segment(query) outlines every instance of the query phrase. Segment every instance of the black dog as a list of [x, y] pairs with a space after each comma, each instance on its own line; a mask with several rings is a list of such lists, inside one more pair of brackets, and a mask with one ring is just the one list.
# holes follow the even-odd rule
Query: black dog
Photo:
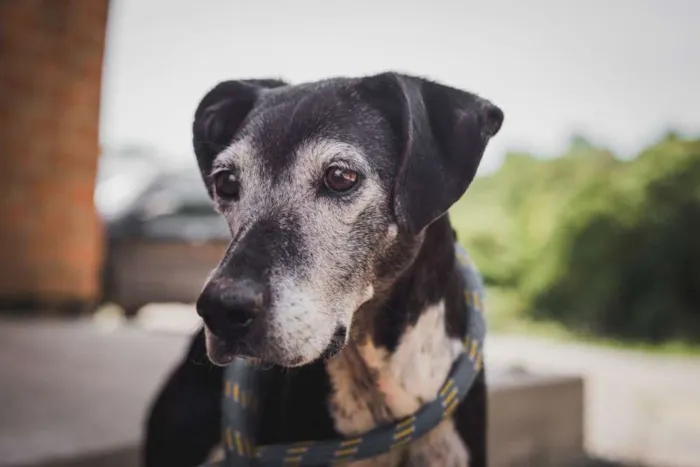
[[[270, 366], [257, 439], [261, 445], [358, 435], [411, 414], [436, 396], [461, 348], [466, 319], [462, 280], [456, 268], [453, 233], [446, 211], [462, 196], [473, 179], [489, 138], [498, 133], [504, 117], [501, 109], [473, 94], [415, 77], [389, 73], [363, 78], [342, 78], [292, 86], [276, 80], [223, 81], [205, 96], [196, 111], [193, 128], [195, 152], [204, 181], [219, 213], [228, 220], [233, 239], [223, 259], [207, 282], [196, 305], [205, 327], [195, 338], [187, 356], [160, 393], [148, 420], [145, 456], [147, 467], [190, 467], [202, 462], [220, 441], [222, 367], [239, 355]], [[356, 465], [486, 466], [486, 386], [483, 370], [459, 409], [428, 435], [407, 446]]]

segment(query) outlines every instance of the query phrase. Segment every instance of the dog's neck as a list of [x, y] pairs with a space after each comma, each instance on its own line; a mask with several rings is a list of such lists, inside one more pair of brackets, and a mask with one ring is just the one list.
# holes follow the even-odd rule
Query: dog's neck
[[435, 398], [445, 380], [454, 361], [461, 352], [465, 318], [461, 281], [455, 265], [454, 236], [446, 215], [427, 229], [416, 258], [404, 273], [398, 277], [386, 293], [367, 304], [358, 313], [359, 329], [342, 352], [325, 364], [332, 386], [330, 410], [336, 430], [346, 436], [364, 433], [379, 425], [388, 423], [412, 414], [427, 402]]
[[351, 340], [336, 357], [293, 370], [273, 370], [267, 388], [266, 402], [261, 418], [260, 442], [264, 444], [326, 439], [363, 433], [379, 425], [397, 420], [411, 413], [436, 396], [461, 348], [465, 327], [466, 316], [462, 282], [456, 267], [454, 236], [448, 219], [445, 215], [426, 229], [421, 245], [411, 264], [382, 291], [358, 311]]

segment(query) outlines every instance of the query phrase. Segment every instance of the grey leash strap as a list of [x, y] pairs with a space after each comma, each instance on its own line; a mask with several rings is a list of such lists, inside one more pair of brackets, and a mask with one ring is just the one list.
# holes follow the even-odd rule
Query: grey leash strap
[[225, 373], [224, 392], [222, 408], [222, 430], [225, 452], [225, 467], [247, 467], [253, 465], [251, 461], [255, 458], [255, 435], [257, 417], [260, 401], [257, 397], [257, 388], [260, 375], [257, 369], [250, 363], [244, 359], [236, 358], [226, 369]]

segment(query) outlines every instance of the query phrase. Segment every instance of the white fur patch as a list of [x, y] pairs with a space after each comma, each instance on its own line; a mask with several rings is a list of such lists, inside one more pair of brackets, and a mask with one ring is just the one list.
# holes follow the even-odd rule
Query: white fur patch
[[[440, 388], [445, 380], [453, 363], [462, 350], [461, 340], [449, 338], [446, 333], [445, 312], [445, 303], [443, 301], [429, 307], [422, 313], [414, 327], [408, 330], [402, 338], [398, 347], [391, 357], [389, 368], [390, 372], [400, 388], [404, 388], [405, 392], [414, 398], [420, 406], [436, 397]], [[412, 409], [396, 407], [397, 413]], [[401, 389], [395, 388], [393, 392], [398, 393]]]
[[338, 321], [325, 303], [314, 291], [298, 282], [287, 278], [277, 278], [273, 277], [272, 282], [274, 286], [273, 308], [270, 312], [268, 326], [268, 337], [280, 354], [287, 354], [287, 357], [301, 359], [295, 366], [305, 364], [317, 358], [327, 347], [335, 331]]
[[387, 240], [392, 241], [397, 237], [398, 233], [398, 225], [393, 223], [391, 224], [390, 224], [387, 230]]
[[[448, 337], [446, 332], [445, 313], [445, 302], [441, 302], [425, 309], [413, 328], [407, 330], [394, 353], [390, 355], [386, 350], [365, 342], [354, 349], [346, 348], [338, 357], [328, 362], [327, 366], [334, 390], [332, 398], [333, 408], [332, 413], [337, 431], [349, 436], [358, 435], [368, 431], [380, 424], [391, 422], [415, 413], [422, 405], [436, 397], [462, 347], [460, 340]], [[467, 465], [468, 457], [466, 448], [455, 430], [451, 420], [447, 420], [422, 440], [410, 444], [410, 458], [415, 459], [418, 465], [463, 467]], [[365, 382], [358, 384], [358, 356], [374, 376], [376, 380], [376, 390], [368, 390]], [[366, 462], [351, 463], [354, 467], [365, 466], [395, 466], [400, 459], [397, 455], [388, 454]]]

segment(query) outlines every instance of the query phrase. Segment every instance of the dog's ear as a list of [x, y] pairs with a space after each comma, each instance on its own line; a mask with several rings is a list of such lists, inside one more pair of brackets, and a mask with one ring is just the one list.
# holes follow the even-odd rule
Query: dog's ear
[[272, 79], [251, 79], [249, 80], [226, 81], [220, 83], [208, 92], [201, 100], [195, 112], [193, 127], [193, 145], [201, 173], [205, 177], [210, 173], [213, 160], [218, 153], [230, 144], [241, 125], [254, 106], [259, 96], [268, 89], [286, 86], [285, 82]]
[[489, 139], [499, 131], [504, 117], [502, 110], [476, 95], [419, 78], [391, 73], [386, 73], [362, 79], [360, 83], [360, 93], [369, 103], [382, 112], [392, 128], [398, 144], [397, 176], [394, 185], [394, 211], [399, 227], [413, 234], [417, 234], [443, 214], [463, 195], [473, 179]]

